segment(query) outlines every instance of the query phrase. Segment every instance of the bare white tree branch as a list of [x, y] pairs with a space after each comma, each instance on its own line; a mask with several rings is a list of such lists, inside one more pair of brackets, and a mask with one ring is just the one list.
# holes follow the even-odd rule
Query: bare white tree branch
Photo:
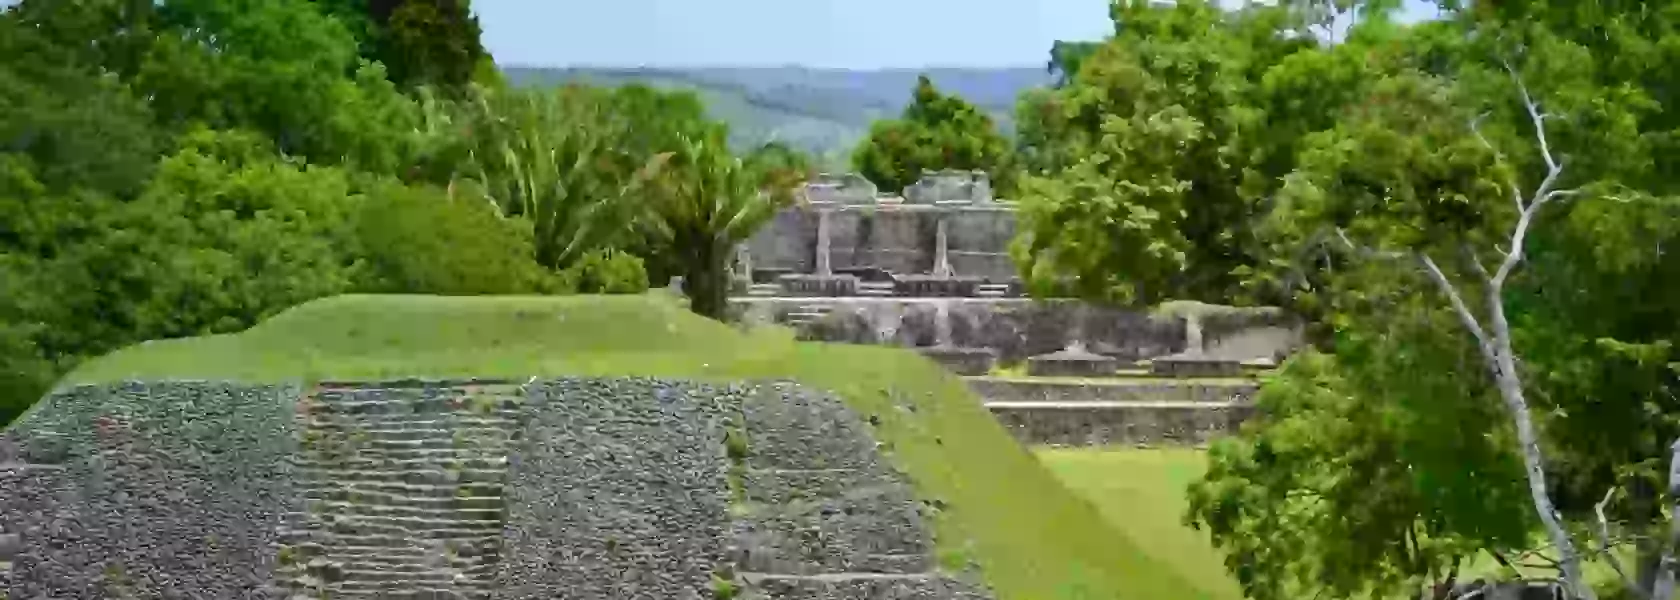
[[1609, 523], [1605, 513], [1606, 507], [1613, 497], [1616, 487], [1609, 488], [1603, 498], [1594, 507], [1598, 528], [1599, 540], [1599, 553], [1604, 556], [1608, 564], [1620, 577], [1624, 586], [1632, 593], [1640, 598], [1649, 600], [1649, 596], [1625, 570], [1619, 559], [1611, 549], [1610, 544]]
[[1489, 339], [1478, 319], [1465, 302], [1457, 289], [1435, 262], [1427, 253], [1418, 253], [1418, 259], [1425, 271], [1439, 288], [1446, 294], [1455, 312], [1464, 326], [1475, 337], [1478, 346], [1486, 359], [1492, 364], [1496, 363], [1497, 356]]
[[[1553, 173], [1561, 171], [1561, 163], [1555, 160], [1544, 132], [1544, 121], [1547, 116], [1540, 109], [1538, 105], [1532, 98], [1520, 76], [1508, 61], [1501, 59], [1501, 63], [1510, 75], [1520, 94], [1524, 105], [1536, 130], [1536, 137], [1544, 160], [1549, 171]], [[1541, 189], [1545, 188], [1544, 183]]]
[[[1481, 121], [1487, 117], [1488, 113], [1483, 113], [1470, 122], [1470, 129], [1477, 139], [1486, 147], [1494, 153], [1496, 157], [1503, 161], [1504, 156], [1485, 136], [1480, 129]], [[1520, 212], [1524, 210], [1524, 203], [1520, 186], [1514, 174], [1511, 174], [1507, 183], [1516, 209]]]

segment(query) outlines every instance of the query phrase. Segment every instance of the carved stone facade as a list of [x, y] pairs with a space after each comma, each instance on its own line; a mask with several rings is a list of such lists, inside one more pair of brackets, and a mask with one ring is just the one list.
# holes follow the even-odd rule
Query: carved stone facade
[[[1016, 233], [1016, 212], [1011, 202], [992, 198], [988, 176], [978, 171], [929, 171], [901, 197], [877, 195], [877, 187], [857, 175], [821, 176], [807, 187], [803, 204], [785, 209], [741, 248], [734, 310], [737, 317], [792, 326], [806, 340], [912, 347], [959, 375], [979, 378], [1005, 367], [1023, 366], [1029, 377], [1115, 378], [1125, 371], [1165, 378], [1242, 378], [1253, 366], [1275, 364], [1302, 343], [1300, 327], [1279, 310], [1214, 308], [1171, 314], [1093, 305], [1070, 299], [1028, 299], [1008, 249]], [[1183, 421], [1214, 427], [1186, 429], [1182, 434], [1158, 435], [1161, 423], [1126, 426], [1124, 420], [1160, 415], [1138, 406], [1085, 407], [1075, 400], [1021, 407], [989, 394], [1005, 388], [983, 386], [976, 390], [1025, 441], [1047, 443], [1088, 440], [1094, 443], [1128, 443], [1146, 438], [1199, 442], [1246, 413], [1246, 395], [1207, 419]], [[1086, 434], [1070, 428], [1076, 421], [1090, 424]], [[1195, 405], [1183, 408], [1191, 416], [1211, 405]]]

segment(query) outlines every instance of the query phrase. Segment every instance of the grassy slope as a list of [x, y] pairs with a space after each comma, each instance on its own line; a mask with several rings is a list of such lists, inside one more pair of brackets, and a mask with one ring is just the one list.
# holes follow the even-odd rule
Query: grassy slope
[[[67, 378], [69, 384], [123, 379], [204, 378], [267, 381], [288, 379], [405, 377], [525, 377], [550, 374], [646, 375], [702, 379], [787, 378], [840, 393], [856, 411], [881, 417], [880, 435], [925, 496], [948, 503], [937, 522], [943, 558], [949, 561], [976, 560], [1003, 600], [1053, 600], [1139, 598], [1187, 599], [1216, 597], [1193, 586], [1175, 567], [1152, 556], [1157, 540], [1145, 538], [1149, 552], [1135, 539], [1107, 526], [1094, 506], [1067, 491], [1030, 453], [1016, 444], [955, 379], [929, 361], [902, 350], [875, 347], [794, 343], [781, 329], [748, 334], [688, 314], [673, 302], [655, 296], [542, 298], [532, 297], [454, 298], [412, 296], [346, 296], [304, 304], [241, 334], [145, 343], [90, 362]], [[915, 405], [914, 412], [894, 408], [893, 395]]]
[[[1158, 449], [1083, 448], [1073, 449], [1038, 449], [1039, 460], [1072, 490], [1092, 502], [1104, 518], [1127, 539], [1148, 540], [1150, 554], [1177, 572], [1179, 576], [1200, 586], [1206, 597], [1222, 600], [1242, 600], [1240, 588], [1223, 566], [1222, 554], [1214, 548], [1206, 535], [1181, 523], [1187, 507], [1185, 488], [1206, 471], [1206, 454], [1201, 450], [1186, 448]], [[1491, 557], [1484, 554], [1471, 558], [1461, 576], [1466, 580], [1482, 577], [1509, 578]], [[1587, 577], [1598, 590], [1613, 590], [1618, 584], [1617, 576], [1604, 560], [1587, 563]], [[1628, 565], [1634, 560], [1630, 549], [1624, 549], [1621, 558]], [[1544, 538], [1536, 533], [1535, 547], [1544, 546]], [[1405, 596], [1395, 596], [1392, 600], [1405, 600]]]
[[1225, 600], [1240, 600], [1242, 596], [1239, 587], [1224, 569], [1221, 556], [1204, 533], [1197, 532], [1181, 522], [1188, 504], [1183, 490], [1206, 470], [1206, 457], [1201, 450], [1181, 449], [1042, 449], [1037, 452], [1041, 461], [1069, 487], [1095, 504], [1104, 517], [1126, 537], [1148, 541], [1151, 552], [1183, 577], [1200, 585], [1209, 597]]

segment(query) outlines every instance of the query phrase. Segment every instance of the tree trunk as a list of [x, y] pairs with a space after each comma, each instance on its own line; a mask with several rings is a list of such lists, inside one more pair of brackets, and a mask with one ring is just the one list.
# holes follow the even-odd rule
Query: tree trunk
[[695, 313], [719, 321], [727, 321], [727, 297], [729, 289], [727, 254], [719, 249], [717, 244], [708, 240], [691, 245], [693, 254], [689, 258], [684, 279], [684, 289], [690, 300], [690, 310]]
[[1494, 285], [1488, 291], [1488, 300], [1491, 317], [1492, 370], [1501, 396], [1515, 425], [1532, 502], [1550, 540], [1558, 553], [1558, 562], [1567, 591], [1571, 598], [1582, 600], [1596, 600], [1596, 594], [1584, 580], [1580, 555], [1549, 495], [1543, 455], [1530, 406], [1526, 400], [1511, 344], [1510, 327], [1503, 308], [1502, 286]]
[[1661, 565], [1663, 545], [1659, 539], [1657, 530], [1661, 514], [1659, 507], [1661, 496], [1658, 490], [1662, 488], [1647, 479], [1637, 478], [1630, 484], [1629, 495], [1630, 518], [1629, 529], [1636, 537], [1634, 543], [1636, 550], [1633, 579], [1642, 597], [1650, 597], [1653, 592]]
[[1676, 572], [1680, 567], [1677, 563], [1674, 554], [1676, 546], [1680, 543], [1680, 439], [1671, 446], [1671, 463], [1668, 475], [1668, 488], [1670, 507], [1670, 522], [1671, 527], [1669, 543], [1663, 549], [1655, 582], [1651, 596], [1653, 600], [1671, 600], [1675, 596], [1677, 578], [1680, 574]]

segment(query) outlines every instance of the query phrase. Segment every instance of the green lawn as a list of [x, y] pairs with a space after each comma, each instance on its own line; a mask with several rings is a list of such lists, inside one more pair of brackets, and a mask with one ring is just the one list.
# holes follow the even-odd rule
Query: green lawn
[[[1042, 463], [1076, 493], [1086, 498], [1121, 535], [1134, 540], [1144, 540], [1152, 556], [1201, 588], [1206, 597], [1227, 600], [1242, 600], [1242, 592], [1223, 566], [1222, 556], [1213, 548], [1207, 536], [1181, 523], [1187, 504], [1185, 491], [1188, 484], [1202, 475], [1207, 465], [1204, 451], [1187, 448], [1151, 449], [1110, 448], [1088, 448], [1066, 449], [1040, 448], [1035, 451]], [[1619, 579], [1604, 560], [1586, 563], [1587, 578], [1599, 591], [1617, 590]], [[1488, 555], [1477, 555], [1465, 566], [1462, 577], [1467, 580], [1479, 577], [1510, 578]], [[1618, 553], [1627, 565], [1633, 561], [1630, 548]], [[1543, 539], [1537, 532], [1536, 545], [1542, 545]]]
[[[1109, 526], [1096, 506], [1073, 494], [1001, 428], [957, 380], [935, 364], [911, 352], [880, 347], [795, 343], [785, 329], [773, 328], [747, 333], [693, 316], [665, 296], [448, 298], [423, 296], [344, 296], [309, 303], [281, 314], [241, 334], [139, 344], [88, 363], [67, 378], [68, 383], [139, 379], [185, 378], [260, 381], [416, 377], [529, 377], [535, 375], [642, 375], [714, 380], [761, 378], [792, 379], [839, 393], [857, 412], [879, 416], [881, 440], [926, 496], [946, 502], [936, 522], [942, 558], [953, 564], [976, 560], [1002, 600], [1196, 599], [1222, 597], [1193, 583], [1181, 558], [1135, 530]], [[894, 396], [914, 410], [895, 407]]]
[[1200, 450], [1185, 448], [1157, 449], [1044, 449], [1036, 450], [1040, 460], [1070, 488], [1090, 501], [1120, 534], [1135, 540], [1147, 540], [1147, 547], [1151, 554], [1182, 577], [1200, 587], [1207, 597], [1232, 600], [1240, 600], [1242, 595], [1236, 583], [1225, 571], [1220, 554], [1213, 548], [1206, 535], [1182, 524], [1187, 503], [1184, 489], [1205, 470], [1205, 454]]

